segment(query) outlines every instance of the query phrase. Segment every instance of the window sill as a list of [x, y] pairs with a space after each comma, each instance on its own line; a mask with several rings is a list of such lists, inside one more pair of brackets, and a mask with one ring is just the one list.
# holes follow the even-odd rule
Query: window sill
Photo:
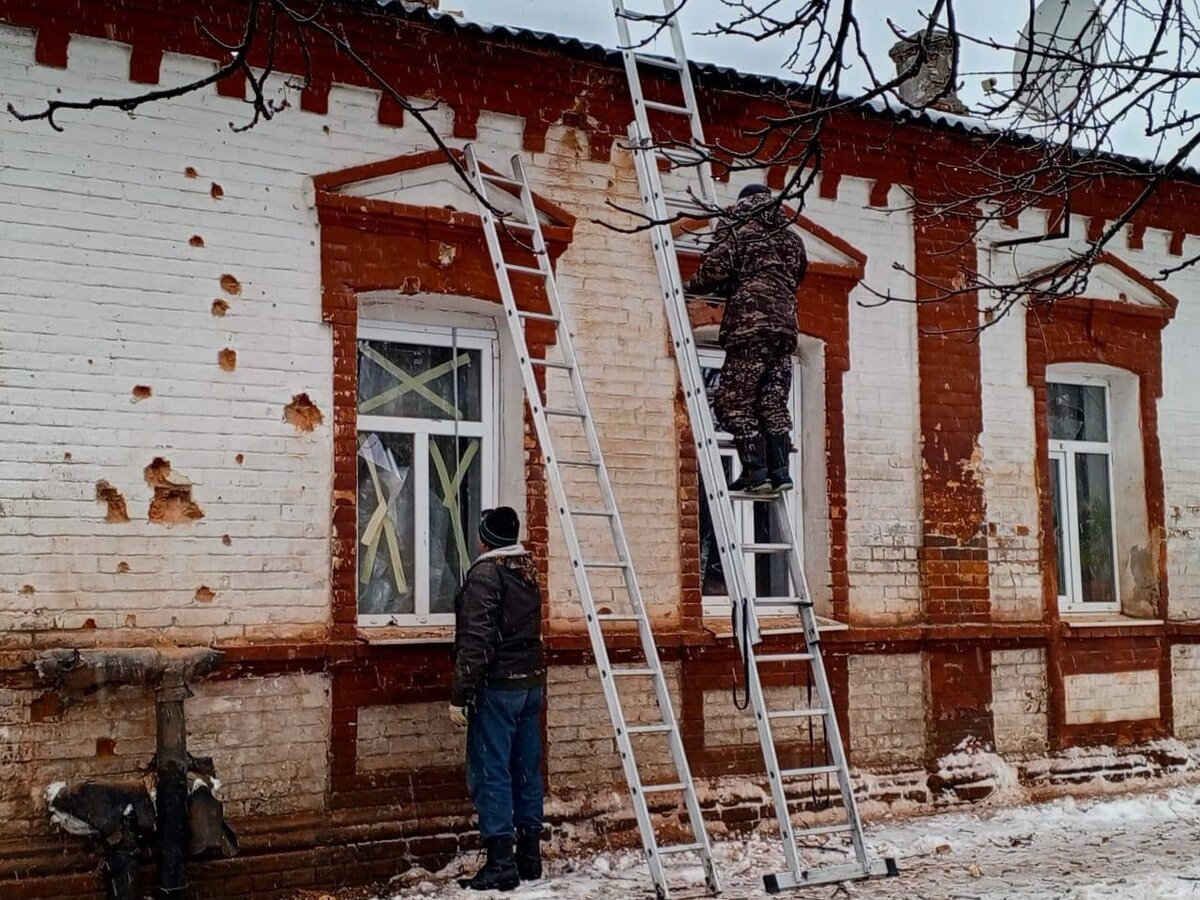
[[358, 626], [358, 640], [372, 646], [392, 646], [430, 644], [449, 644], [454, 642], [453, 628], [448, 626], [432, 627], [402, 627], [390, 626], [370, 627]]
[[1120, 613], [1063, 613], [1060, 618], [1067, 626], [1073, 629], [1106, 628], [1151, 627], [1165, 625], [1164, 619], [1156, 619], [1133, 618]]

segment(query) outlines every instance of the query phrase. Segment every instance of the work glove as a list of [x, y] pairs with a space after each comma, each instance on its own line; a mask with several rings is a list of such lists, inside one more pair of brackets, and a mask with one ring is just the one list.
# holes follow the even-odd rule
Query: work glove
[[457, 726], [461, 728], [468, 725], [467, 709], [461, 706], [456, 706], [452, 704], [449, 708], [451, 721]]

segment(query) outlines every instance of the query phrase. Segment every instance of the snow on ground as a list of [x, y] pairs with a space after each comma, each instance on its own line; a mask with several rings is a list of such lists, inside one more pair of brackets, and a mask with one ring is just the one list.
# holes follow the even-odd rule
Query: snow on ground
[[[1040, 805], [962, 812], [870, 824], [867, 835], [876, 852], [898, 858], [900, 877], [791, 892], [796, 898], [851, 898], [865, 900], [1200, 900], [1200, 785], [1154, 794], [1133, 794], [1085, 801], [1067, 798]], [[511, 893], [483, 895], [458, 889], [453, 878], [475, 869], [479, 861], [472, 854], [440, 873], [410, 872], [377, 900], [463, 900], [482, 897], [505, 897], [514, 900], [640, 900], [654, 897], [640, 852], [603, 853], [592, 858], [548, 861], [549, 880], [525, 885]], [[782, 869], [782, 854], [769, 839], [718, 842], [716, 852], [726, 900], [765, 897], [760, 876]], [[673, 897], [704, 897], [701, 868], [681, 860], [670, 867]], [[841, 852], [808, 852], [812, 865], [845, 860]]]

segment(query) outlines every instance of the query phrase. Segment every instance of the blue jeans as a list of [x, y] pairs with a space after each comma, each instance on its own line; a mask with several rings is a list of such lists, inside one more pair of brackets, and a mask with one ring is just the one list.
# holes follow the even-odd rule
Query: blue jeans
[[539, 686], [529, 690], [504, 690], [485, 687], [478, 689], [469, 718], [467, 741], [467, 778], [470, 795], [478, 813], [480, 837], [514, 836], [514, 827], [541, 828], [543, 812], [543, 790], [541, 768], [542, 742], [540, 717], [545, 689]]

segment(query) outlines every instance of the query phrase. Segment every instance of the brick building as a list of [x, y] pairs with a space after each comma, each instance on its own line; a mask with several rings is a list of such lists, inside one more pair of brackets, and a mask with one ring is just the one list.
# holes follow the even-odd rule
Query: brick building
[[[532, 438], [474, 203], [425, 132], [344, 59], [319, 51], [307, 85], [287, 87], [291, 107], [247, 133], [232, 132], [246, 85], [237, 79], [139, 111], [61, 115], [64, 132], [4, 119], [0, 133], [0, 895], [95, 896], [99, 883], [83, 846], [50, 830], [42, 791], [52, 781], [135, 773], [154, 751], [153, 697], [126, 686], [68, 703], [38, 680], [33, 660], [49, 647], [218, 646], [226, 660], [188, 702], [191, 751], [214, 757], [244, 855], [194, 870], [203, 889], [229, 896], [390, 876], [415, 858], [434, 865], [471, 841], [462, 778], [462, 736], [447, 720], [449, 603], [478, 508], [501, 501], [521, 508], [548, 587], [547, 779], [556, 822], [579, 822], [572, 834], [630, 838], [620, 770]], [[970, 766], [939, 763], [968, 737], [1008, 758], [1028, 782], [1183, 768], [1200, 733], [1200, 564], [1200, 394], [1195, 393], [1198, 272], [1153, 280], [1200, 241], [1200, 183], [1172, 182], [1097, 267], [1086, 297], [1009, 317], [975, 341], [954, 332], [979, 321], [979, 303], [867, 306], [866, 284], [896, 291], [933, 289], [986, 266], [1035, 273], [1066, 257], [1069, 241], [1002, 252], [967, 242], [963, 222], [917, 223], [902, 209], [905, 192], [933, 201], [979, 137], [956, 120], [862, 114], [831, 122], [823, 174], [800, 223], [814, 264], [802, 290], [795, 398], [800, 443], [798, 514], [851, 758], [872, 796], [929, 801], [987, 793]], [[531, 172], [641, 579], [673, 680], [694, 772], [704, 779], [715, 827], [753, 827], [771, 813], [747, 780], [761, 769], [751, 724], [730, 701], [738, 669], [719, 578], [707, 560], [697, 479], [648, 240], [597, 224], [634, 221], [607, 204], [638, 206], [633, 163], [617, 141], [631, 116], [623, 74], [615, 57], [593, 45], [344, 0], [349, 37], [405, 95], [443, 99], [431, 119], [454, 147], [471, 139], [496, 168], [519, 151]], [[49, 98], [117, 95], [214, 71], [214, 54], [193, 20], [236, 21], [237, 2], [0, 2], [0, 93], [20, 108]], [[711, 138], [726, 143], [773, 106], [767, 82], [707, 68], [699, 80]], [[1074, 234], [1096, 233], [1139, 189], [1133, 179], [1073, 199]], [[997, 240], [1046, 228], [1032, 215], [991, 236]], [[283, 45], [280, 71], [304, 71], [297, 46]], [[821, 752], [804, 730], [789, 752]], [[795, 689], [798, 675], [780, 672], [771, 690]]]

